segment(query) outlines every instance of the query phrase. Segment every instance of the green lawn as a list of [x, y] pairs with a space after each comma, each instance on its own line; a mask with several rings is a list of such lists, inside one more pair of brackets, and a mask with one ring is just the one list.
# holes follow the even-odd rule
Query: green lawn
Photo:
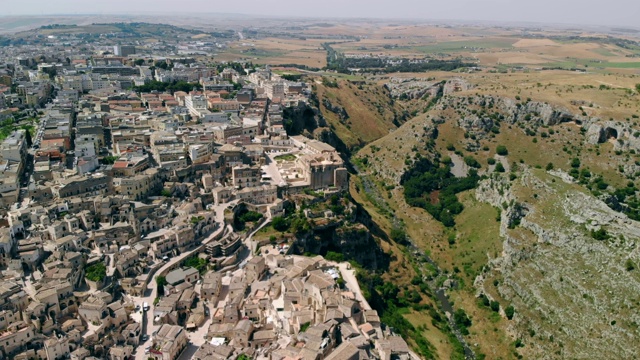
[[286, 154], [282, 155], [279, 155], [274, 158], [277, 161], [294, 161], [296, 158], [296, 156], [292, 154]]

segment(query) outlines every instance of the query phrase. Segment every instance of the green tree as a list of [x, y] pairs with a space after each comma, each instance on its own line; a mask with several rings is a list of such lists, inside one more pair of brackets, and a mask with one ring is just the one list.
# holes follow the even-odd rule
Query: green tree
[[505, 169], [501, 162], [498, 162], [495, 167], [495, 171], [500, 173], [504, 173], [505, 171]]
[[291, 223], [290, 228], [293, 233], [298, 234], [302, 234], [307, 232], [311, 229], [311, 225], [310, 225], [308, 220], [304, 217], [297, 217], [291, 221]]
[[164, 286], [168, 284], [168, 283], [165, 277], [163, 276], [157, 276], [156, 279], [157, 291], [158, 295], [164, 295]]
[[572, 168], [576, 168], [576, 169], [580, 167], [581, 163], [579, 159], [577, 158], [573, 158], [570, 164]]
[[490, 303], [490, 307], [494, 312], [498, 312], [500, 308], [500, 305], [498, 301], [491, 301]]
[[554, 167], [553, 162], [552, 164], [551, 162], [547, 164], [545, 168], [548, 171], [553, 170]]
[[341, 253], [334, 252], [329, 250], [325, 256], [325, 259], [330, 261], [339, 262], [343, 262], [344, 260], [344, 255]]
[[403, 228], [398, 227], [394, 227], [391, 231], [390, 236], [393, 241], [399, 244], [406, 244], [407, 242], [407, 235]]
[[192, 256], [189, 258], [185, 260], [183, 265], [186, 267], [192, 267], [196, 269], [202, 274], [207, 271], [207, 261], [204, 259], [196, 255], [197, 256]]
[[88, 280], [96, 282], [99, 282], [103, 280], [106, 276], [106, 265], [102, 262], [101, 262], [88, 266], [85, 270], [85, 276]]
[[476, 159], [471, 156], [465, 156], [464, 159], [465, 164], [473, 168], [480, 168], [481, 166], [481, 165]]
[[515, 311], [514, 307], [511, 305], [509, 305], [509, 306], [505, 308], [505, 314], [510, 321], [513, 318]]
[[282, 217], [274, 217], [272, 220], [272, 226], [275, 230], [283, 232], [288, 230], [290, 225], [288, 220]]
[[240, 220], [243, 222], [255, 222], [261, 219], [263, 216], [262, 214], [254, 211], [249, 211], [240, 216]]
[[496, 153], [499, 155], [504, 156], [508, 155], [508, 149], [503, 145], [498, 145], [496, 149]]
[[470, 319], [462, 308], [458, 308], [454, 313], [454, 321], [463, 335], [468, 335], [469, 333], [468, 329], [472, 324], [472, 323], [471, 319]]
[[114, 164], [117, 159], [118, 161], [119, 157], [117, 156], [106, 156], [101, 159], [100, 160], [101, 163], [107, 165]]

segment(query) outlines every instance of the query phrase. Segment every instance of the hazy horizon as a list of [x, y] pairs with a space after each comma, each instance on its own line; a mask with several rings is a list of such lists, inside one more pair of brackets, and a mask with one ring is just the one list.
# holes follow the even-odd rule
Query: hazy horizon
[[428, 2], [412, 0], [398, 0], [392, 3], [375, 0], [352, 0], [348, 2], [335, 0], [327, 0], [320, 6], [293, 0], [245, 0], [240, 7], [230, 3], [212, 3], [207, 0], [183, 0], [177, 6], [175, 1], [159, 0], [142, 0], [135, 2], [116, 0], [89, 3], [79, 0], [24, 0], [3, 5], [3, 15], [8, 16], [30, 15], [34, 16], [59, 15], [126, 15], [163, 14], [167, 15], [210, 14], [232, 14], [252, 16], [270, 16], [324, 18], [368, 18], [477, 21], [546, 23], [582, 25], [639, 27], [637, 17], [640, 12], [640, 2], [628, 0], [610, 0], [605, 11], [594, 5], [585, 5], [585, 1], [571, 0], [560, 1], [543, 0], [515, 5], [510, 0], [460, 0], [453, 2]]

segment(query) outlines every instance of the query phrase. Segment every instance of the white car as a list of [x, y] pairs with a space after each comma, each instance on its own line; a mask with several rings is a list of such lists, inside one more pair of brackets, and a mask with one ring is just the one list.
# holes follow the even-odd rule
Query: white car
[[150, 350], [151, 347], [150, 346], [145, 348], [145, 352], [143, 353], [147, 354], [151, 351]]

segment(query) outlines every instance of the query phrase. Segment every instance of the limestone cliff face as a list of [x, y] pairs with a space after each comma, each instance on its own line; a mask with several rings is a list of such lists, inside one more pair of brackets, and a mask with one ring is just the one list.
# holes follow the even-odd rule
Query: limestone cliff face
[[297, 107], [286, 108], [284, 112], [285, 124], [290, 135], [301, 134], [305, 133], [309, 134], [319, 127], [323, 127], [327, 126], [325, 121], [321, 113], [315, 106], [301, 102]]

